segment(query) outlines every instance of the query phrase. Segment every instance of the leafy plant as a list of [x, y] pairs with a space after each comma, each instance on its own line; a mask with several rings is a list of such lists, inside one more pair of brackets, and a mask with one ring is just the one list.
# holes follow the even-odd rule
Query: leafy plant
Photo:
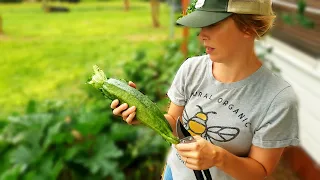
[[291, 25], [299, 25], [305, 28], [314, 28], [315, 24], [313, 21], [306, 16], [305, 15], [305, 10], [307, 6], [305, 0], [298, 0], [297, 3], [297, 7], [298, 7], [296, 12], [294, 13], [282, 13], [281, 16], [285, 23]]
[[[180, 49], [182, 42], [180, 41], [169, 41], [164, 44], [165, 51], [156, 58], [154, 59], [150, 59], [147, 54], [146, 50], [138, 50], [133, 56], [133, 58], [124, 65], [124, 71], [126, 79], [130, 80], [136, 83], [139, 90], [144, 93], [148, 95], [151, 99], [164, 107], [167, 105], [168, 101], [166, 94], [177, 71], [180, 66], [183, 62], [185, 58]], [[193, 32], [189, 40], [188, 49], [188, 55], [189, 57], [203, 54], [204, 48], [200, 46], [197, 38], [197, 32]]]
[[131, 173], [138, 171], [142, 167], [157, 167], [157, 173], [162, 165], [164, 156], [163, 152], [169, 147], [157, 134], [142, 127], [133, 127], [126, 124], [113, 116], [110, 110], [108, 101], [98, 101], [89, 99], [85, 103], [71, 109], [66, 109], [63, 103], [59, 102], [49, 102], [38, 104], [34, 101], [30, 102], [26, 114], [9, 117], [0, 134], [0, 151], [1, 155], [0, 176], [0, 180], [25, 179], [123, 179], [129, 174], [134, 177], [140, 174]]
[[197, 2], [197, 0], [192, 0], [194, 1], [191, 1], [187, 9], [187, 14], [189, 14], [194, 11], [196, 10], [195, 6]]
[[126, 79], [130, 80], [136, 83], [139, 90], [149, 96], [152, 101], [158, 102], [164, 99], [166, 94], [165, 92], [169, 87], [172, 79], [177, 69], [183, 60], [183, 56], [179, 50], [179, 46], [177, 42], [170, 43], [172, 44], [167, 44], [165, 48], [167, 51], [162, 54], [162, 55], [155, 59], [149, 59], [145, 51], [143, 50], [138, 50], [134, 55], [131, 61], [125, 64], [124, 69]]

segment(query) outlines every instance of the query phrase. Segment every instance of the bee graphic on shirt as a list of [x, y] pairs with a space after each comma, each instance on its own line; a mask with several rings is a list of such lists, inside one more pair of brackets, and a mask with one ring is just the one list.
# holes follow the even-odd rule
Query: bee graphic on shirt
[[201, 106], [197, 105], [199, 109], [199, 110], [195, 115], [190, 118], [189, 117], [185, 109], [184, 108], [183, 118], [184, 126], [189, 132], [192, 136], [197, 135], [198, 135], [205, 139], [211, 141], [209, 142], [214, 143], [214, 141], [223, 142], [227, 142], [237, 137], [240, 131], [239, 129], [234, 127], [218, 126], [213, 126], [207, 127], [207, 123], [209, 119], [213, 119], [213, 116], [217, 114], [215, 111], [204, 112]]

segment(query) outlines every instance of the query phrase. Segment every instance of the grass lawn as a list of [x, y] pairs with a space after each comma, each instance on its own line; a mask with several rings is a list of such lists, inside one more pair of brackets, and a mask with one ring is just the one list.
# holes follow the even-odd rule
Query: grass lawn
[[[134, 52], [140, 48], [148, 49], [148, 55], [151, 59], [164, 49], [161, 42], [168, 40], [169, 36], [170, 16], [170, 10], [167, 4], [162, 4], [160, 17], [161, 27], [156, 29], [152, 27], [149, 2], [131, 2], [131, 9], [128, 13], [124, 11], [122, 1], [118, 2], [100, 2], [72, 4], [61, 4], [70, 8], [70, 13], [47, 13], [43, 11], [39, 3], [5, 4], [0, 4], [0, 13], [3, 19], [4, 35], [0, 35], [0, 112], [0, 117], [15, 112], [22, 112], [29, 99], [39, 100], [52, 99], [67, 100], [81, 98], [85, 96], [81, 90], [92, 71], [92, 65], [97, 64], [114, 75], [121, 76], [123, 63], [131, 59]], [[181, 37], [180, 29], [175, 28], [175, 37]]]

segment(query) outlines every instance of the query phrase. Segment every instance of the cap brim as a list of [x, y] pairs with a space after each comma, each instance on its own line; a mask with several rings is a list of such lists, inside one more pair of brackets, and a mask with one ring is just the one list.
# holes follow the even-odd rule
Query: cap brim
[[205, 11], [197, 10], [193, 12], [185, 16], [184, 16], [176, 21], [177, 24], [180, 25], [193, 28], [199, 28], [208, 26], [216, 23], [230, 16], [232, 13], [225, 12], [221, 12]]

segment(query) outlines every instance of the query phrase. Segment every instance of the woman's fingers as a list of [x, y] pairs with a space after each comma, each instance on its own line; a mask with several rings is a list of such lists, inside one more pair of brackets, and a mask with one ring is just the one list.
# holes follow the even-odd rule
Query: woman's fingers
[[136, 108], [137, 107], [133, 106], [131, 107], [126, 110], [122, 112], [122, 117], [127, 117], [136, 111]]
[[187, 152], [182, 151], [178, 151], [179, 154], [184, 157], [195, 158], [197, 158], [198, 157], [196, 153], [192, 151], [185, 151]]
[[[127, 107], [129, 107], [127, 103], [126, 103], [119, 105], [120, 103], [118, 99], [114, 99], [116, 100], [113, 100], [110, 106], [113, 110], [113, 114], [117, 116], [122, 116], [123, 120], [124, 120], [129, 124], [139, 124], [139, 120], [138, 122], [135, 118], [136, 112], [136, 108], [137, 107], [133, 106], [129, 108]], [[136, 88], [136, 84], [129, 80], [128, 85], [134, 88]]]
[[135, 118], [135, 114], [137, 113], [134, 112], [130, 114], [129, 115], [125, 120], [128, 124], [137, 124], [138, 122], [133, 118]]
[[128, 104], [127, 103], [123, 103], [125, 104], [122, 104], [118, 107], [113, 110], [113, 114], [116, 115], [121, 116], [122, 112], [128, 108]]
[[117, 116], [121, 116], [128, 124], [137, 124], [139, 123], [135, 118], [136, 112], [136, 108], [137, 107], [133, 106], [129, 108], [127, 103], [121, 104], [119, 107], [119, 100], [115, 99], [117, 100], [112, 101], [111, 105], [110, 105], [113, 110], [113, 114]]
[[137, 107], [133, 106], [129, 108], [123, 112], [122, 113], [123, 120], [124, 120], [129, 124], [136, 124], [135, 120], [136, 122], [135, 118], [134, 120], [136, 113], [136, 108]]
[[117, 99], [113, 100], [110, 106], [113, 110], [114, 109], [119, 105], [119, 101], [120, 100]]
[[186, 164], [187, 163], [194, 165], [199, 165], [199, 159], [194, 158], [190, 157], [184, 157], [182, 158]]
[[188, 166], [189, 169], [198, 170], [204, 170], [199, 167], [199, 166], [192, 164], [189, 163], [189, 159], [188, 162], [185, 164], [187, 168]]
[[136, 88], [136, 84], [131, 81], [130, 80], [128, 84], [130, 84], [128, 85], [134, 88]]

